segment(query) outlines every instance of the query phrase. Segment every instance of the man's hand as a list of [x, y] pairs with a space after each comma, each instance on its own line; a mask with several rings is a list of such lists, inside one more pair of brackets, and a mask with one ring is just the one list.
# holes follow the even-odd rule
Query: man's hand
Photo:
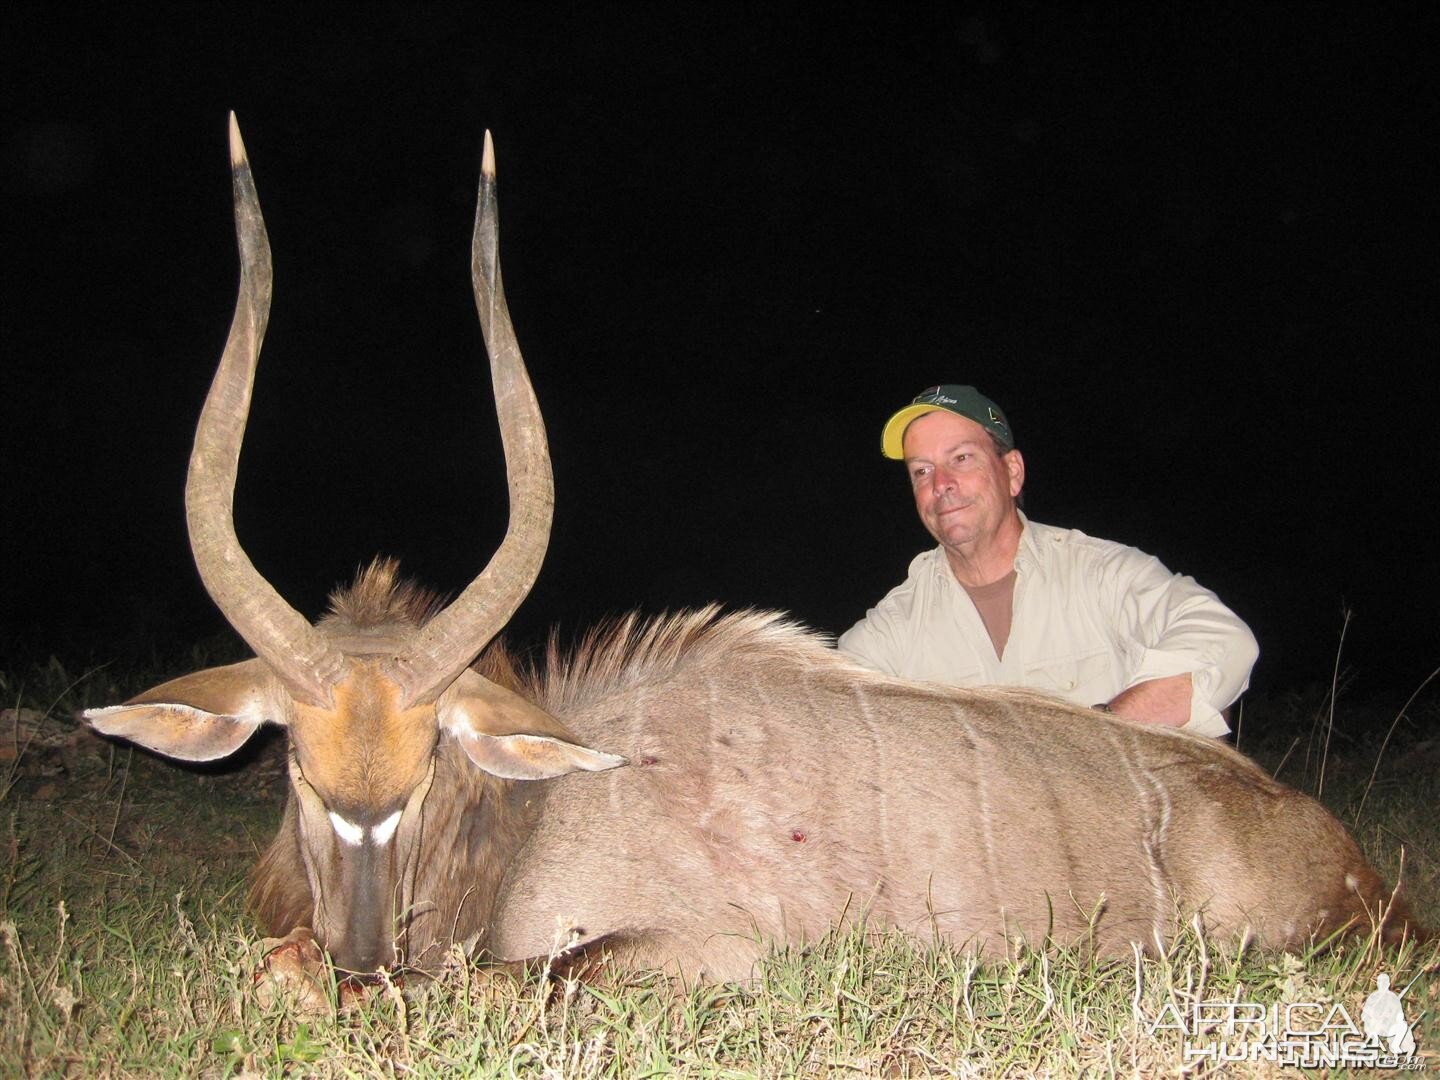
[[1137, 722], [1179, 727], [1188, 722], [1191, 716], [1192, 676], [1188, 673], [1141, 682], [1123, 691], [1108, 703], [1112, 713]]

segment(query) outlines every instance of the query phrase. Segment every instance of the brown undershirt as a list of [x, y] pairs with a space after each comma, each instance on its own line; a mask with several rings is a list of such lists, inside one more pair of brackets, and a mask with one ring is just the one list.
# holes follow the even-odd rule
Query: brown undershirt
[[963, 586], [977, 609], [994, 648], [997, 657], [1002, 659], [1012, 622], [1013, 593], [1017, 574], [1013, 568], [1005, 577], [981, 586]]

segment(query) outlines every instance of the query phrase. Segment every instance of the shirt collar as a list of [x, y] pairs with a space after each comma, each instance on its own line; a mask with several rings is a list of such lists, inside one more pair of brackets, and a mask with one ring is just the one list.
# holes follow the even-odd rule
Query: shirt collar
[[1037, 530], [1032, 526], [1024, 512], [1016, 508], [1023, 528], [1015, 559], [1015, 567], [1018, 573], [1023, 574], [1032, 570], [1043, 570], [1045, 564], [1044, 549], [1037, 539]]

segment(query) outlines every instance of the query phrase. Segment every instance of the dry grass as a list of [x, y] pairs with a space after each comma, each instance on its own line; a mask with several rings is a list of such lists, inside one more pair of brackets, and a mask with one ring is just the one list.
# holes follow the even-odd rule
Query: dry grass
[[[262, 949], [243, 908], [243, 876], [274, 828], [284, 790], [277, 742], [259, 746], [242, 767], [205, 772], [186, 770], [88, 738], [69, 739], [71, 709], [114, 694], [113, 688], [66, 689], [63, 671], [37, 676], [24, 694], [9, 680], [6, 705], [29, 707], [29, 741], [0, 756], [0, 1074], [36, 1076], [659, 1076], [936, 1076], [1219, 1075], [1216, 1066], [1184, 1061], [1178, 1032], [1151, 1029], [1167, 1003], [1183, 1014], [1196, 1001], [1340, 1002], [1355, 1019], [1380, 970], [1400, 989], [1415, 980], [1405, 1000], [1427, 1068], [1435, 1068], [1440, 1044], [1440, 945], [1386, 955], [1362, 935], [1326, 951], [1296, 957], [1218, 947], [1186, 933], [1164, 958], [1104, 963], [1075, 950], [1019, 951], [1014, 957], [983, 960], [889, 934], [835, 933], [810, 948], [772, 955], [753, 985], [681, 985], [660, 975], [596, 970], [585, 980], [498, 978], [457, 958], [435, 979], [381, 985], [340, 1011], [265, 1000], [253, 987]], [[1375, 746], [1345, 732], [1343, 708], [1328, 736], [1326, 801], [1345, 818], [1366, 798], [1357, 837], [1379, 867], [1393, 879], [1404, 847], [1407, 881], [1423, 918], [1440, 926], [1440, 847], [1434, 809], [1440, 802], [1440, 771], [1402, 768], [1425, 731], [1399, 732], [1366, 797]], [[1284, 716], [1248, 717], [1247, 728], [1274, 733]], [[1239, 1070], [1252, 1076], [1276, 1070], [1261, 1062]], [[1274, 762], [1285, 756], [1286, 739], [1276, 739]]]

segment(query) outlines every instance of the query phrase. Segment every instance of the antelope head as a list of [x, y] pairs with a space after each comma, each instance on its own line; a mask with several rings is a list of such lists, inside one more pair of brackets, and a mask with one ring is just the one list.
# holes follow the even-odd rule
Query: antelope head
[[517, 344], [500, 278], [493, 146], [486, 131], [472, 250], [473, 287], [490, 363], [507, 467], [510, 507], [508, 531], [491, 561], [451, 604], [422, 624], [351, 625], [341, 620], [312, 625], [289, 605], [254, 567], [237, 541], [232, 512], [233, 491], [256, 367], [270, 307], [272, 272], [269, 244], [247, 156], [232, 113], [229, 134], [241, 276], [236, 308], [224, 352], [201, 413], [187, 476], [186, 511], [192, 551], [205, 588], [230, 623], [256, 654], [253, 660], [185, 675], [148, 691], [122, 705], [87, 710], [83, 716], [103, 734], [126, 738], [169, 757], [196, 762], [220, 759], [236, 750], [266, 721], [288, 728], [291, 795], [314, 910], [312, 928], [339, 968], [364, 973], [403, 959], [394, 946], [414, 899], [406, 890], [423, 852], [422, 828], [440, 740], [454, 739], [477, 768], [500, 778], [521, 780], [616, 767], [625, 759], [580, 746], [572, 734], [542, 710], [469, 669], [469, 662], [506, 623], [534, 583], [547, 545], [553, 510], [553, 484], [542, 418]]

